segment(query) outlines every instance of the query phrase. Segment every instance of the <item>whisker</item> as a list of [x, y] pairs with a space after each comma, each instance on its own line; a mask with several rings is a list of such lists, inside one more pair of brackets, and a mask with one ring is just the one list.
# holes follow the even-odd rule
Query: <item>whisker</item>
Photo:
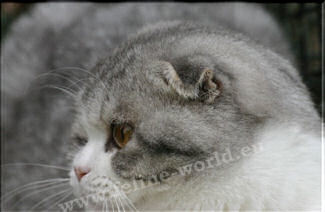
[[70, 187], [69, 189], [67, 189], [58, 193], [56, 193], [52, 195], [49, 196], [33, 206], [30, 210], [32, 211], [33, 210], [40, 206], [42, 204], [50, 199], [55, 197], [63, 193], [65, 193], [72, 190], [71, 189]]
[[[16, 195], [13, 193], [21, 192], [25, 190], [28, 190], [34, 188], [33, 186], [37, 186], [37, 187], [60, 182], [64, 182], [69, 181], [69, 178], [54, 178], [56, 179], [51, 179], [38, 181], [32, 182], [28, 184], [21, 186], [7, 193], [3, 196], [2, 195], [1, 201], [7, 201], [5, 200], [13, 195]], [[41, 184], [43, 185], [38, 185]], [[44, 183], [46, 184], [43, 184]]]
[[111, 198], [115, 201], [117, 207], [117, 211], [119, 212], [120, 210], [119, 204], [118, 203], [115, 198], [115, 196]]
[[134, 208], [133, 204], [131, 204], [127, 198], [125, 198], [123, 199], [125, 204], [129, 209], [129, 210], [133, 211], [137, 211], [135, 207]]
[[[91, 73], [84, 69], [77, 67], [61, 67], [63, 68], [59, 68], [53, 69], [45, 73], [40, 74], [34, 78], [27, 88], [26, 87], [25, 92], [29, 90], [30, 90], [30, 86], [34, 84], [33, 83], [43, 77], [45, 77], [55, 75], [59, 77], [63, 78], [69, 81], [70, 81], [70, 79], [57, 71], [81, 71], [90, 75]], [[70, 76], [71, 77], [75, 79], [79, 79], [78, 78]]]
[[87, 74], [93, 78], [94, 79], [100, 80], [103, 85], [105, 85], [105, 83], [101, 81], [101, 79], [97, 76], [89, 71], [85, 69], [77, 67], [64, 67], [62, 68], [54, 69], [51, 71], [46, 73], [49, 73], [62, 70], [71, 71], [80, 71]]
[[[124, 198], [122, 199], [127, 201], [124, 201], [128, 207], [132, 210], [137, 211], [137, 210], [133, 204], [130, 200], [125, 194], [125, 193], [118, 188], [114, 183], [111, 183], [111, 184], [113, 187], [116, 193], [111, 199], [113, 199], [115, 197], [119, 198], [119, 199], [121, 203], [121, 207], [123, 207], [123, 211], [125, 211], [125, 207], [124, 209], [123, 204], [120, 198]], [[118, 202], [114, 199], [117, 206], [118, 211], [120, 211], [120, 208]]]
[[67, 185], [66, 182], [61, 182], [60, 185], [53, 185], [49, 187], [47, 187], [48, 185], [44, 188], [38, 190], [30, 193], [30, 194], [27, 195], [22, 198], [15, 203], [14, 202], [13, 208], [15, 208], [15, 206], [19, 205], [17, 204], [23, 202], [23, 200], [27, 199], [27, 198], [32, 196], [41, 192], [47, 191], [52, 189], [62, 187], [60, 186], [65, 186]]
[[90, 72], [86, 69], [78, 67], [74, 67], [70, 66], [72, 67], [63, 67], [55, 69], [52, 69], [52, 71], [63, 70], [67, 70], [78, 71], [82, 71], [86, 73], [91, 74], [91, 72]]
[[81, 71], [90, 75], [92, 74], [92, 73], [85, 69], [78, 67], [62, 67], [60, 68], [55, 68], [48, 71], [44, 73], [42, 73], [35, 77], [35, 79], [33, 81], [37, 80], [42, 77], [45, 76], [50, 75], [55, 72], [57, 73], [59, 71]]
[[125, 194], [123, 191], [119, 190], [115, 184], [112, 185], [114, 186], [116, 191], [118, 191], [119, 195], [123, 196], [123, 197], [127, 202], [129, 206], [130, 204], [131, 208], [130, 209], [137, 211], [136, 207], [134, 205], [130, 200]]
[[51, 88], [59, 90], [66, 94], [68, 94], [70, 97], [75, 98], [77, 97], [75, 93], [70, 89], [62, 87], [60, 87], [52, 85], [47, 85], [43, 86], [39, 89], [47, 88]]
[[115, 206], [113, 202], [113, 200], [112, 202], [110, 198], [109, 200], [112, 206], [112, 211], [114, 212], [115, 210], [114, 211]]
[[89, 79], [88, 77], [79, 79], [80, 78], [72, 77], [74, 76], [66, 77], [62, 74], [58, 73], [46, 73], [47, 75], [56, 77], [64, 79], [69, 82], [70, 82], [70, 86], [69, 84], [68, 87], [65, 87], [71, 89], [75, 86], [78, 90], [80, 90], [83, 88], [77, 83], [83, 83], [83, 85], [84, 85], [88, 88], [90, 87], [86, 85], [85, 84], [85, 80]]
[[106, 201], [103, 201], [102, 206], [102, 211], [105, 212], [106, 210]]
[[121, 204], [121, 206], [123, 210], [123, 212], [125, 212], [124, 205], [123, 207], [123, 202], [122, 202], [120, 197], [117, 197], [117, 199]]
[[135, 211], [137, 211], [136, 207], [134, 205], [130, 200], [125, 194], [122, 194], [128, 203], [128, 205], [132, 208], [129, 208]]
[[7, 164], [2, 164], [1, 167], [6, 166], [35, 166], [48, 168], [52, 168], [61, 170], [70, 171], [70, 168], [66, 167], [59, 166], [53, 165], [44, 164], [36, 163], [9, 163]]
[[100, 81], [107, 91], [109, 91], [108, 87], [106, 85], [102, 80], [102, 79], [90, 72], [84, 69], [82, 70], [83, 69], [79, 70], [82, 71], [88, 74], [93, 77], [93, 79], [99, 80]]
[[63, 198], [62, 195], [59, 200], [54, 203], [53, 205], [46, 209], [48, 210], [56, 206], [62, 202], [62, 201], [66, 199], [71, 195], [73, 194], [73, 191], [70, 192], [66, 195], [63, 194]]
[[[124, 201], [125, 205], [131, 210], [134, 210], [130, 204], [126, 201]], [[125, 200], [124, 198], [123, 200]]]
[[[109, 211], [109, 210], [111, 207], [109, 203], [107, 202], [109, 201], [105, 201], [105, 203], [107, 211]], [[113, 209], [112, 209], [113, 211], [115, 210]]]
[[[89, 79], [87, 78], [81, 78], [83, 79], [79, 79], [70, 84], [69, 88], [70, 88], [75, 85], [77, 86], [77, 83], [81, 82], [85, 83], [85, 80]], [[80, 87], [76, 87], [80, 90], [82, 88]], [[89, 86], [85, 86], [88, 87], [89, 89]]]
[[[78, 78], [71, 77], [71, 79], [69, 77], [65, 77], [65, 76], [58, 73], [48, 73], [49, 76], [53, 76], [56, 77], [61, 78], [69, 82], [70, 82], [70, 86], [67, 88], [70, 88], [75, 85], [76, 85], [78, 89], [82, 88], [78, 86], [77, 85], [78, 82], [82, 82], [82, 80], [87, 79], [89, 78], [78, 79]], [[76, 81], [73, 81], [72, 79], [76, 79]]]

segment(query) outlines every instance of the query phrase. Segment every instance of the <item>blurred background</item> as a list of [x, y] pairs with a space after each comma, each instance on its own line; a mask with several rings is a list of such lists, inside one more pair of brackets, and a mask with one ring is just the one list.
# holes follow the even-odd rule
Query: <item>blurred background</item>
[[[282, 28], [290, 44], [292, 52], [294, 53], [297, 67], [300, 72], [304, 82], [307, 86], [315, 103], [316, 108], [321, 112], [322, 102], [322, 24], [322, 5], [315, 3], [303, 3], [305, 4], [291, 3], [282, 4], [276, 3], [278, 4], [264, 4], [265, 8], [273, 15]], [[33, 6], [33, 4], [9, 3], [1, 3], [1, 41], [2, 43], [10, 26], [21, 14], [28, 12]]]

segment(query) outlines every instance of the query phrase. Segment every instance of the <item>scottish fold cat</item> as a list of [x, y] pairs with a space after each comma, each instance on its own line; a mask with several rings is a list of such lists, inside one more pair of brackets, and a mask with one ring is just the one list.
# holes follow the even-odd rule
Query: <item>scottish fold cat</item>
[[[61, 209], [68, 211], [83, 209], [87, 211], [176, 210], [214, 210], [218, 211], [239, 210], [320, 210], [321, 122], [308, 93], [296, 69], [286, 41], [277, 25], [260, 4], [230, 3], [189, 4], [181, 3], [127, 3], [115, 4], [45, 3], [37, 5], [14, 24], [2, 47], [2, 102], [3, 160], [2, 173], [3, 197], [2, 210], [39, 210]], [[20, 185], [26, 185], [18, 190], [11, 189]], [[9, 165], [17, 162], [24, 163], [19, 166]]]

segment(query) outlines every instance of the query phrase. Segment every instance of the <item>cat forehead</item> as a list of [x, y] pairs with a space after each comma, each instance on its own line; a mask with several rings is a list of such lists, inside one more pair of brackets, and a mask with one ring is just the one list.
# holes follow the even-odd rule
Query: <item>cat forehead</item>
[[128, 84], [129, 80], [120, 79], [110, 84], [97, 83], [96, 87], [86, 90], [81, 93], [76, 105], [78, 113], [77, 112], [78, 122], [96, 124], [99, 122], [103, 123], [112, 122], [113, 120], [126, 121], [137, 121], [139, 113], [149, 112], [154, 107], [158, 108], [157, 105], [161, 105], [155, 97], [150, 94], [150, 85], [132, 86]]

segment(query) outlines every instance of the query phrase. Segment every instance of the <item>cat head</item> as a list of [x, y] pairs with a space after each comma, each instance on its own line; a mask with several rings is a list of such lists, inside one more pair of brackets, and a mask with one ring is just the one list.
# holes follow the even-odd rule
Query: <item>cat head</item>
[[[300, 80], [294, 71], [281, 72], [278, 66], [282, 66], [287, 70], [293, 70], [289, 63], [272, 53], [257, 46], [250, 41], [237, 37], [233, 37], [223, 31], [216, 33], [190, 25], [174, 24], [151, 28], [141, 33], [112, 53], [112, 56], [98, 63], [89, 76], [75, 103], [76, 115], [72, 133], [73, 140], [78, 146], [75, 152], [71, 170], [71, 182], [77, 196], [93, 192], [101, 193], [108, 198], [117, 190], [122, 190], [134, 203], [141, 197], [148, 195], [155, 195], [161, 191], [165, 184], [172, 184], [173, 180], [163, 181], [179, 174], [180, 167], [208, 157], [217, 152], [231, 151], [236, 156], [242, 146], [252, 144], [255, 130], [266, 119], [295, 113], [299, 110], [287, 112], [288, 106], [294, 104], [289, 92], [301, 92], [300, 105], [310, 100], [299, 90]], [[148, 183], [154, 181], [156, 185], [139, 190], [134, 187], [134, 183]], [[178, 184], [185, 184], [195, 173], [191, 173], [185, 177], [175, 177]]]

